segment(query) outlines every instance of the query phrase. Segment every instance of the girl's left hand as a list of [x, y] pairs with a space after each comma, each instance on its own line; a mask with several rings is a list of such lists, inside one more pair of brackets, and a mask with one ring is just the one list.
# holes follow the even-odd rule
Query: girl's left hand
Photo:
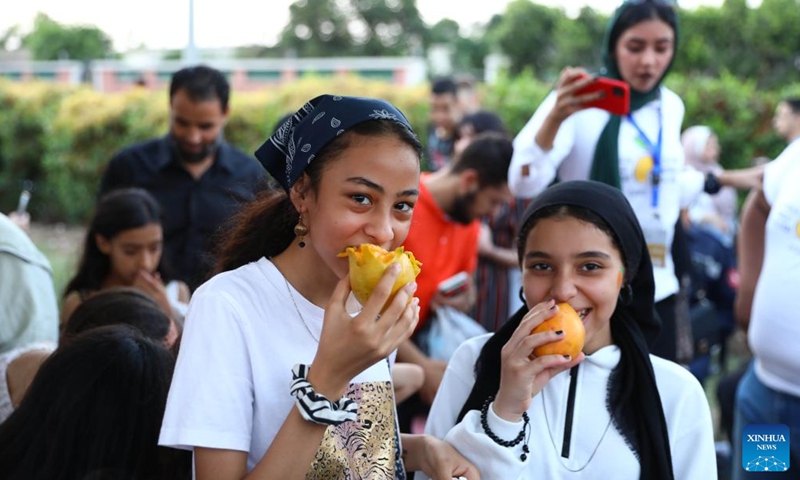
[[433, 480], [451, 480], [454, 478], [462, 477], [470, 480], [480, 480], [480, 474], [477, 468], [460, 454], [454, 447], [442, 440], [428, 435], [424, 435], [424, 447], [422, 454], [420, 469]]

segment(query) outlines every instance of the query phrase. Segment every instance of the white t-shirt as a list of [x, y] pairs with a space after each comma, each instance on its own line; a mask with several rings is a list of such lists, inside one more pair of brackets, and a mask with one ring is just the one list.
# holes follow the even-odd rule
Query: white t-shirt
[[[610, 372], [619, 362], [620, 352], [617, 346], [604, 347], [586, 358], [579, 366], [569, 458], [561, 458], [570, 376], [569, 370], [556, 375], [533, 400], [527, 412], [530, 418], [529, 453], [526, 462], [521, 461], [522, 443], [512, 448], [499, 446], [486, 435], [480, 424], [480, 411], [472, 410], [455, 426], [456, 419], [474, 384], [474, 366], [482, 348], [492, 333], [465, 341], [451, 359], [428, 417], [426, 433], [446, 440], [480, 469], [482, 478], [510, 480], [567, 479], [599, 480], [640, 478], [640, 464], [623, 437], [611, 422], [605, 403]], [[705, 480], [717, 478], [712, 420], [709, 407], [701, 385], [687, 370], [672, 362], [651, 355], [653, 366], [667, 424], [675, 478], [683, 480]], [[489, 427], [500, 439], [513, 440], [524, 424], [507, 422], [495, 415], [491, 405], [487, 416]]]
[[[673, 91], [661, 86], [661, 98], [650, 102], [632, 114], [635, 121], [653, 144], [657, 143], [659, 125], [663, 125], [661, 159], [662, 170], [657, 211], [659, 216], [656, 222], [652, 205], [652, 187], [648, 176], [652, 168], [650, 151], [631, 122], [626, 119], [621, 121], [618, 145], [621, 189], [631, 204], [644, 230], [653, 221], [666, 233], [664, 266], [653, 265], [656, 287], [655, 300], [660, 301], [679, 291], [679, 284], [675, 275], [671, 249], [675, 226], [681, 208], [688, 207], [703, 190], [705, 175], [685, 165], [683, 148], [679, 137], [685, 109], [682, 100]], [[558, 176], [563, 181], [589, 179], [597, 142], [610, 117], [608, 112], [595, 108], [582, 110], [570, 116], [562, 123], [554, 140], [553, 148], [546, 152], [537, 145], [535, 137], [556, 101], [556, 92], [551, 92], [514, 140], [514, 152], [509, 169], [509, 187], [517, 197], [530, 198], [540, 193]], [[529, 170], [529, 174], [524, 177], [523, 166]]]
[[[311, 364], [316, 352], [323, 321], [324, 310], [311, 303], [290, 286], [297, 308], [290, 297], [284, 278], [270, 260], [263, 259], [216, 276], [200, 287], [192, 297], [159, 440], [160, 445], [189, 449], [197, 446], [248, 452], [247, 470], [251, 471], [264, 455], [296, 402], [289, 392], [292, 379], [291, 367], [297, 363]], [[399, 442], [389, 364], [385, 361], [380, 361], [353, 379], [347, 393], [358, 405], [358, 420], [328, 428], [307, 479], [337, 478], [394, 479], [398, 460]]]
[[763, 184], [764, 194], [771, 207], [766, 226], [763, 264], [754, 295], [751, 318], [748, 334], [748, 341], [755, 358], [755, 373], [764, 384], [774, 389], [800, 398], [800, 358], [797, 354], [797, 342], [800, 337], [800, 258], [800, 158], [800, 138], [795, 140], [773, 161], [766, 166]]

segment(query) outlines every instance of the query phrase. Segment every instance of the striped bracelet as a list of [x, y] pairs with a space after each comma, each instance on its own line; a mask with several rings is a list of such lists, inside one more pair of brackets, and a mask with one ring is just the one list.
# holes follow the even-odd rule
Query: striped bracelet
[[293, 380], [290, 392], [296, 399], [297, 408], [304, 419], [309, 422], [326, 425], [338, 425], [347, 421], [356, 421], [358, 405], [351, 399], [344, 397], [333, 403], [323, 395], [315, 392], [311, 384], [306, 380], [310, 366], [302, 364], [296, 364], [292, 369]]

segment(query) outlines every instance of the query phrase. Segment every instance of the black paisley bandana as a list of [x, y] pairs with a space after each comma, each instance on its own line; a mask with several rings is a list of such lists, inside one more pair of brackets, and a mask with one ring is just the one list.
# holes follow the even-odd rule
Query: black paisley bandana
[[338, 96], [325, 94], [317, 97], [308, 102], [279, 126], [275, 132], [255, 153], [256, 158], [282, 187], [288, 192], [320, 150], [337, 137], [357, 124], [372, 120], [389, 120], [397, 122], [412, 130], [405, 116], [395, 107], [387, 101], [369, 98]]

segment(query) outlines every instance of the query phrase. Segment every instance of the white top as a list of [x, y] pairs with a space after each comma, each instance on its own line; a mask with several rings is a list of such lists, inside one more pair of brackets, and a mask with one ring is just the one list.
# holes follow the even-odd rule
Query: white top
[[[540, 193], [558, 176], [561, 181], [589, 179], [597, 142], [610, 117], [608, 112], [595, 108], [582, 110], [570, 116], [562, 123], [554, 140], [554, 147], [545, 153], [536, 143], [535, 137], [546, 117], [555, 105], [557, 95], [552, 91], [514, 140], [514, 152], [509, 170], [509, 187], [517, 197], [530, 198]], [[675, 225], [681, 208], [688, 207], [703, 190], [704, 182], [703, 174], [685, 165], [683, 148], [679, 138], [684, 112], [683, 102], [675, 93], [665, 87], [661, 87], [661, 98], [650, 102], [631, 115], [653, 144], [657, 142], [660, 120], [663, 119], [661, 163], [662, 170], [658, 205], [659, 223], [666, 233], [666, 258], [663, 266], [654, 266], [656, 289], [655, 300], [659, 301], [679, 291], [679, 284], [674, 272], [671, 248]], [[652, 188], [649, 178], [652, 162], [650, 152], [640, 139], [637, 130], [626, 118], [621, 123], [618, 143], [621, 189], [631, 204], [643, 228], [655, 217], [651, 198]], [[523, 176], [523, 169], [528, 166], [529, 176]]]
[[[159, 441], [160, 445], [189, 449], [198, 446], [247, 452], [247, 470], [251, 471], [264, 455], [296, 402], [289, 392], [292, 380], [291, 367], [297, 363], [311, 364], [318, 346], [317, 340], [321, 332], [324, 311], [292, 289], [297, 310], [289, 294], [284, 278], [270, 260], [263, 259], [214, 277], [199, 288], [192, 297], [186, 319], [184, 334], [168, 399]], [[389, 364], [380, 361], [353, 379], [347, 393], [359, 406], [357, 422], [348, 422], [327, 431], [308, 478], [341, 478], [347, 470], [354, 478], [393, 479], [399, 445]]]
[[27, 346], [14, 349], [0, 354], [0, 424], [2, 424], [15, 410], [8, 387], [7, 372], [9, 365], [21, 356], [30, 352], [41, 350], [50, 353], [54, 351], [56, 347], [55, 342], [38, 342]]
[[[478, 467], [483, 479], [546, 479], [550, 480], [569, 479], [600, 480], [640, 478], [640, 464], [622, 436], [611, 423], [605, 403], [609, 374], [621, 357], [617, 346], [608, 346], [587, 357], [578, 370], [570, 453], [568, 458], [561, 457], [566, 407], [571, 373], [566, 371], [554, 377], [533, 400], [527, 412], [530, 418], [529, 455], [525, 462], [521, 462], [522, 444], [512, 448], [498, 446], [486, 435], [480, 424], [480, 412], [472, 409], [455, 428], [456, 419], [474, 384], [474, 364], [491, 333], [464, 342], [451, 359], [428, 417], [426, 433], [445, 439]], [[651, 355], [652, 362], [668, 428], [675, 479], [685, 480], [705, 480], [717, 478], [712, 419], [702, 386], [690, 373], [675, 363]], [[510, 440], [516, 438], [524, 422], [514, 424], [499, 418], [490, 406], [488, 417], [489, 428], [500, 438]]]
[[796, 188], [800, 180], [800, 138], [793, 141], [775, 160], [766, 166], [763, 183], [764, 194], [771, 207], [766, 226], [763, 264], [754, 295], [751, 318], [748, 334], [748, 342], [755, 358], [755, 373], [764, 384], [776, 390], [800, 397], [800, 358], [797, 354], [797, 340], [800, 336], [800, 246], [800, 189]]
[[165, 292], [173, 313], [173, 317], [177, 318], [181, 323], [184, 321], [188, 308], [188, 304], [183, 302], [179, 299], [181, 282], [174, 280], [169, 282], [165, 286]]
[[48, 259], [34, 244], [25, 232], [18, 227], [5, 215], [0, 212], [0, 353], [41, 341], [58, 342], [58, 304], [53, 284], [52, 270]]

